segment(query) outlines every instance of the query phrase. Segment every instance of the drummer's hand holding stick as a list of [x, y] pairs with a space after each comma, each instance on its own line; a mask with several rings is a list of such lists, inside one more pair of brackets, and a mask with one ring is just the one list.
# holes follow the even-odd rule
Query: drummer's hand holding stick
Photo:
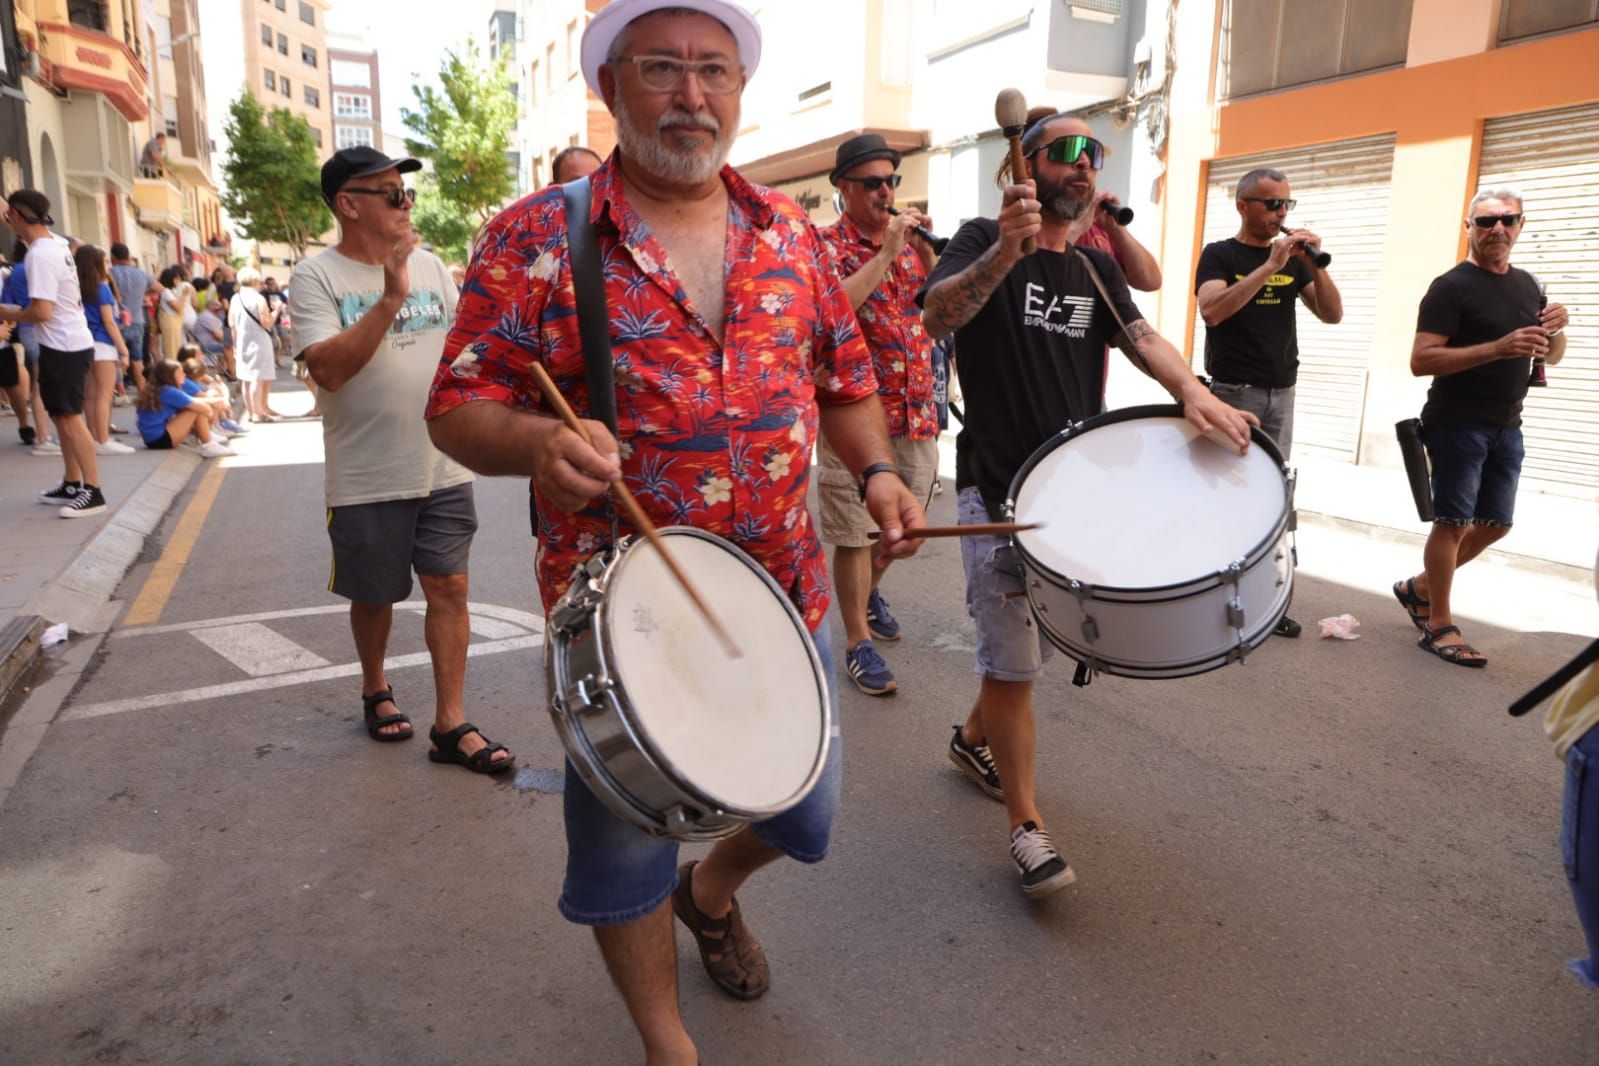
[[666, 546], [653, 523], [626, 486], [621, 473], [619, 449], [603, 423], [579, 420], [540, 363], [530, 364], [537, 387], [572, 435], [549, 433], [535, 460], [535, 486], [555, 505], [570, 512], [581, 510], [591, 499], [610, 489], [631, 524], [647, 538], [731, 658], [741, 658], [743, 653]]
[[905, 536], [906, 529], [925, 526], [925, 516], [920, 502], [898, 475], [882, 474], [867, 480], [865, 506], [881, 532], [878, 541], [876, 554], [880, 564], [917, 553], [921, 540]]

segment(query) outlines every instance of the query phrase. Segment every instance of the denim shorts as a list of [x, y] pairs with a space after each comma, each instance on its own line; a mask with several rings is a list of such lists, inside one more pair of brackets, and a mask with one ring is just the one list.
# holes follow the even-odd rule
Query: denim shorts
[[1450, 526], [1478, 525], [1509, 528], [1512, 524], [1515, 499], [1524, 452], [1521, 428], [1433, 426], [1424, 424], [1422, 434], [1431, 466], [1431, 487], [1436, 524]]
[[[587, 787], [569, 761], [565, 771], [564, 812], [567, 858], [565, 878], [558, 905], [563, 916], [573, 923], [595, 926], [619, 925], [644, 917], [666, 900], [677, 885], [678, 841], [654, 837], [613, 814]], [[842, 752], [836, 686], [828, 686], [834, 729], [824, 770], [813, 790], [796, 806], [772, 819], [751, 825], [756, 835], [765, 843], [802, 863], [817, 863], [826, 856], [840, 793]], [[830, 612], [813, 635], [825, 678], [835, 677], [831, 627], [835, 612]]]
[[[1053, 653], [1053, 647], [1041, 636], [1026, 595], [1021, 561], [1009, 537], [987, 535], [960, 538], [966, 585], [966, 604], [977, 630], [975, 674], [1006, 682], [1032, 682]], [[962, 488], [958, 498], [958, 523], [963, 525], [987, 523], [991, 520], [977, 488]]]

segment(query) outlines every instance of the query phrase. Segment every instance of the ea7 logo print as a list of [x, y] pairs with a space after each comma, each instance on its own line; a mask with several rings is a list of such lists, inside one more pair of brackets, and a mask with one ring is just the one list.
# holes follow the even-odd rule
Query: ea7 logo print
[[1024, 301], [1024, 325], [1038, 327], [1073, 338], [1082, 338], [1091, 324], [1094, 301], [1092, 297], [1069, 295], [1052, 295], [1042, 286], [1029, 282], [1026, 286]]

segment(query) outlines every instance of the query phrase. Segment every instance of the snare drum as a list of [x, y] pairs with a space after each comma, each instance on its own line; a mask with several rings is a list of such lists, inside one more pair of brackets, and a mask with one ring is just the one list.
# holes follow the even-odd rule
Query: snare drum
[[1042, 633], [1069, 655], [1102, 672], [1140, 678], [1173, 678], [1205, 672], [1239, 659], [1266, 639], [1288, 608], [1294, 572], [1292, 479], [1275, 444], [1257, 428], [1246, 456], [1202, 438], [1174, 404], [1126, 408], [1079, 423], [1041, 446], [1014, 477], [1008, 505], [1018, 522], [1043, 522], [1044, 528], [1017, 534], [1016, 541], [1026, 574], [1027, 595]]
[[652, 545], [643, 538], [627, 540], [580, 566], [572, 585], [550, 613], [545, 659], [551, 714], [569, 758], [592, 792], [618, 816], [651, 834], [681, 840], [712, 840], [792, 808], [806, 796], [822, 774], [833, 729], [827, 679], [802, 617], [766, 571], [745, 552], [714, 534], [686, 527], [660, 529], [675, 559], [740, 645], [743, 658], [730, 659]]

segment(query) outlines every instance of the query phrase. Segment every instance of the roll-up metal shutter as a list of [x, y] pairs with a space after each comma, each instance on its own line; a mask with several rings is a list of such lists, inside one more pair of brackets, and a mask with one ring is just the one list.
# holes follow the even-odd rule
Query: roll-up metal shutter
[[1527, 220], [1511, 258], [1512, 264], [1535, 274], [1545, 286], [1550, 300], [1565, 305], [1570, 315], [1566, 353], [1560, 365], [1547, 368], [1548, 388], [1529, 390], [1524, 412], [1526, 457], [1522, 476], [1542, 480], [1563, 491], [1599, 489], [1599, 153], [1599, 104], [1490, 119], [1485, 123], [1479, 163], [1479, 188], [1510, 186], [1522, 192]]
[[[1343, 297], [1344, 317], [1338, 325], [1325, 325], [1300, 304], [1298, 330], [1301, 363], [1296, 394], [1294, 447], [1345, 460], [1354, 460], [1359, 446], [1373, 327], [1381, 282], [1383, 241], [1372, 236], [1387, 231], [1394, 136], [1385, 135], [1212, 161], [1209, 169], [1203, 232], [1205, 244], [1235, 236], [1240, 224], [1234, 201], [1237, 181], [1247, 172], [1261, 167], [1285, 172], [1298, 207], [1288, 216], [1290, 224], [1314, 230], [1333, 259], [1329, 272]], [[1193, 365], [1202, 370], [1205, 326], [1195, 313]]]

